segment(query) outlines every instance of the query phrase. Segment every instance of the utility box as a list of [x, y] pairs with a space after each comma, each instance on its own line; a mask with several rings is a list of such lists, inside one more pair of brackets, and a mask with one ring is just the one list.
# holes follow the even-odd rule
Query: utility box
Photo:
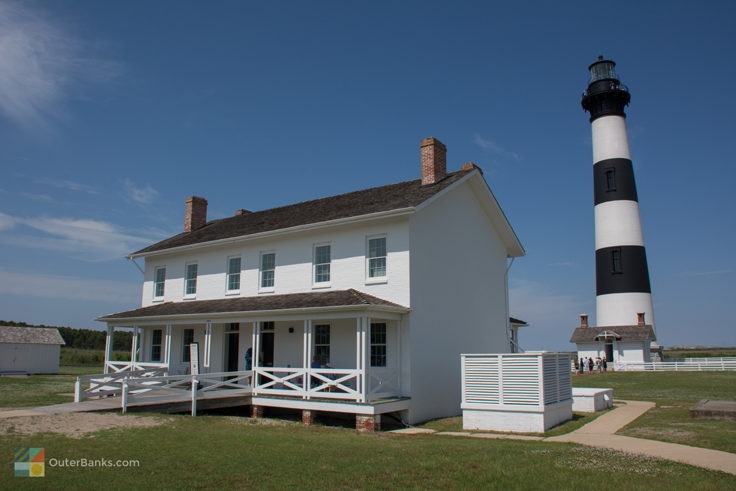
[[463, 428], [467, 430], [482, 430], [524, 433], [540, 433], [565, 421], [572, 419], [572, 381], [569, 354], [541, 351], [537, 352], [489, 354], [461, 354], [462, 374], [462, 396]]

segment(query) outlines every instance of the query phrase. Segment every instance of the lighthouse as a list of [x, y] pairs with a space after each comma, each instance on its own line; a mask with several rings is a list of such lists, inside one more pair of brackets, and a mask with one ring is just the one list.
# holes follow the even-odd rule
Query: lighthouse
[[590, 82], [582, 98], [582, 108], [589, 113], [592, 129], [594, 192], [596, 279], [596, 322], [598, 327], [644, 325], [644, 318], [654, 334], [654, 321], [650, 282], [636, 187], [628, 140], [624, 108], [629, 104], [631, 96], [626, 86], [621, 83], [615, 71], [616, 63], [599, 56], [597, 61], [589, 66]]

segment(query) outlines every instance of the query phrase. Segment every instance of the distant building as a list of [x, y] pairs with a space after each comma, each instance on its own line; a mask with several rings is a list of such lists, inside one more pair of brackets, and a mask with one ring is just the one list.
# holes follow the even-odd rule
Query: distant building
[[54, 328], [0, 326], [0, 373], [59, 373], [60, 347], [65, 343], [58, 330]]
[[570, 342], [577, 344], [577, 358], [605, 358], [609, 363], [634, 362], [649, 362], [651, 358], [650, 344], [657, 339], [651, 324], [645, 324], [645, 313], [638, 313], [638, 323], [633, 325], [609, 326], [588, 326], [588, 316], [584, 314], [580, 316], [581, 320], [581, 325], [573, 331]]

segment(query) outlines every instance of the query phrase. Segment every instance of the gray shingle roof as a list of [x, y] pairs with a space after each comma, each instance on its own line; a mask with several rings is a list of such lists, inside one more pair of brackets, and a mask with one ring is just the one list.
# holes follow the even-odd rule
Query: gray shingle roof
[[353, 289], [331, 291], [245, 297], [195, 301], [169, 302], [112, 314], [96, 319], [102, 321], [120, 319], [195, 314], [240, 313], [278, 310], [346, 306], [383, 306], [409, 310], [405, 307]]
[[651, 325], [640, 326], [632, 325], [628, 326], [610, 326], [600, 327], [576, 328], [573, 332], [570, 342], [575, 343], [596, 342], [599, 335], [605, 331], [607, 331], [612, 334], [617, 335], [616, 339], [620, 341], [646, 341], [657, 340]]
[[271, 231], [332, 220], [357, 216], [417, 206], [473, 171], [472, 169], [448, 173], [447, 177], [435, 184], [423, 185], [419, 179], [303, 202], [282, 207], [259, 211], [211, 221], [199, 229], [179, 234], [137, 251], [131, 255], [145, 254], [172, 248]]
[[21, 327], [9, 326], [0, 326], [0, 343], [15, 344], [41, 344], [64, 345], [65, 343], [58, 330], [54, 328]]

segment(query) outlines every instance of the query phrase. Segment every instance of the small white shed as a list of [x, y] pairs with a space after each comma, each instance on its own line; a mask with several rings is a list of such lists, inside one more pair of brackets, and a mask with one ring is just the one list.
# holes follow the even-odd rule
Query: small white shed
[[17, 373], [59, 373], [60, 346], [66, 344], [56, 328], [0, 326], [0, 374]]

